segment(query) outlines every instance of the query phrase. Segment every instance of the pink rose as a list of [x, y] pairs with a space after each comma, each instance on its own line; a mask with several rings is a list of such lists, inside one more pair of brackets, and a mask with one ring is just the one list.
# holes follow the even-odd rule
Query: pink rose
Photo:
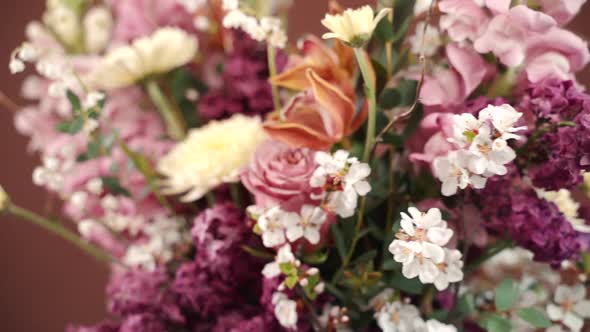
[[425, 78], [420, 94], [420, 99], [423, 104], [428, 106], [443, 105], [443, 106], [460, 104], [475, 90], [488, 74], [488, 67], [482, 57], [469, 47], [462, 47], [455, 43], [447, 45], [446, 50], [447, 58], [452, 69], [443, 69], [439, 70], [432, 75]]
[[142, 36], [148, 35], [158, 28], [166, 26], [172, 26], [181, 28], [190, 31], [194, 30], [192, 15], [176, 0], [110, 0], [109, 2], [113, 10], [116, 20], [116, 25], [114, 29], [113, 38], [115, 41], [124, 43]]
[[575, 34], [569, 31], [555, 27], [546, 33], [535, 36], [528, 41], [527, 48], [527, 53], [525, 63], [525, 70], [527, 77], [530, 82], [537, 82], [547, 78], [557, 78], [563, 80], [575, 79], [573, 73], [581, 70], [587, 65], [590, 60], [590, 56], [587, 43]]
[[440, 26], [442, 30], [447, 32], [452, 41], [461, 42], [468, 40], [473, 41], [483, 33], [487, 24], [490, 19], [483, 9], [472, 0], [443, 0], [439, 2], [439, 10], [444, 14], [440, 20]]
[[475, 41], [474, 46], [479, 53], [485, 53], [492, 52], [499, 58], [501, 62], [508, 66], [515, 67], [521, 64], [525, 58], [526, 46], [529, 39], [539, 34], [548, 32], [556, 23], [552, 17], [540, 12], [531, 9], [523, 5], [519, 5], [512, 8], [508, 11], [498, 15], [493, 18], [488, 25], [486, 31]]
[[315, 151], [305, 148], [292, 148], [280, 142], [271, 140], [260, 145], [257, 150], [249, 168], [241, 174], [241, 179], [243, 184], [255, 197], [256, 204], [265, 207], [269, 207], [280, 204], [296, 201], [301, 204], [310, 199], [311, 188], [309, 182], [311, 176], [317, 167], [315, 160]]
[[580, 10], [582, 6], [587, 0], [537, 0], [537, 3], [541, 6], [543, 11], [547, 14], [551, 16], [556, 20], [558, 24], [563, 25], [567, 24]]

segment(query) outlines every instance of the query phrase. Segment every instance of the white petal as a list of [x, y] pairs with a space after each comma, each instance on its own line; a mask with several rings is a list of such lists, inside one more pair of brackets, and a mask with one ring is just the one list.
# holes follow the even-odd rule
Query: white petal
[[358, 181], [360, 182], [356, 182], [353, 186], [359, 196], [364, 196], [369, 192], [371, 191], [371, 185], [366, 181]]
[[320, 237], [320, 233], [318, 229], [313, 227], [307, 227], [305, 230], [304, 236], [310, 243], [315, 245], [315, 244], [319, 243]]
[[286, 235], [290, 242], [293, 242], [297, 240], [303, 236], [304, 232], [303, 228], [301, 227], [295, 226], [293, 227], [288, 227], [286, 230]]
[[[581, 300], [574, 305], [573, 310], [573, 311], [579, 315], [584, 318], [590, 318], [590, 301], [588, 300]], [[584, 292], [585, 294], [585, 289]]]
[[458, 186], [458, 182], [456, 178], [449, 178], [442, 183], [442, 187], [441, 191], [444, 196], [451, 196], [455, 194], [456, 194]]
[[442, 246], [446, 245], [449, 241], [453, 234], [453, 232], [451, 229], [439, 227], [433, 227], [428, 229], [427, 234], [427, 238], [433, 243], [437, 245]]
[[423, 244], [422, 242], [422, 253], [424, 257], [432, 259], [436, 264], [441, 263], [444, 261], [444, 251], [440, 246], [433, 244], [424, 242]]
[[564, 325], [565, 325], [574, 331], [580, 331], [584, 324], [584, 323], [583, 319], [576, 315], [570, 312], [566, 312], [564, 317], [562, 321]]
[[560, 321], [564, 318], [564, 313], [561, 307], [557, 306], [554, 304], [548, 304], [546, 310], [549, 318], [553, 321]]

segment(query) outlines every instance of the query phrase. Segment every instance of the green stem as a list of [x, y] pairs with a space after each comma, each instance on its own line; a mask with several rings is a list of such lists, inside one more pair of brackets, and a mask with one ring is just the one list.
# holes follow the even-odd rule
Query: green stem
[[[391, 78], [393, 74], [393, 43], [390, 41], [385, 44], [386, 49], [387, 71], [387, 80], [389, 81]], [[393, 0], [391, 4], [391, 10], [388, 15], [388, 20], [392, 23], [392, 27], [393, 27], [395, 11], [395, 0]]]
[[149, 96], [152, 101], [160, 113], [167, 127], [168, 135], [175, 140], [180, 140], [184, 138], [186, 133], [186, 127], [182, 117], [176, 109], [175, 110], [155, 80], [148, 80], [145, 84]]
[[342, 263], [340, 270], [343, 271], [347, 268], [351, 260], [355, 250], [356, 246], [358, 243], [360, 231], [362, 229], [364, 221], [364, 211], [366, 204], [366, 196], [361, 198], [360, 207], [357, 216], [357, 220], [353, 237], [350, 247]]
[[236, 206], [240, 208], [240, 209], [244, 208], [244, 204], [243, 203], [241, 190], [240, 183], [231, 183], [229, 186], [230, 194]]
[[[270, 79], [274, 78], [277, 74], [276, 59], [276, 52], [275, 48], [271, 45], [267, 43], [267, 54], [269, 71]], [[275, 111], [281, 110], [281, 105], [279, 93], [278, 88], [275, 83], [271, 83], [273, 103]]]
[[114, 262], [114, 258], [112, 256], [101, 249], [92, 245], [81, 238], [76, 234], [57, 222], [54, 222], [43, 217], [33, 212], [10, 203], [5, 210], [9, 213], [24, 220], [29, 221], [38, 226], [68, 241], [100, 261], [108, 263]]
[[363, 155], [363, 162], [368, 162], [371, 156], [372, 147], [375, 137], [376, 115], [376, 107], [375, 82], [368, 63], [363, 49], [361, 48], [353, 48], [354, 52], [362, 74], [365, 85], [366, 95], [369, 104], [368, 115], [367, 130], [365, 143], [365, 147]]

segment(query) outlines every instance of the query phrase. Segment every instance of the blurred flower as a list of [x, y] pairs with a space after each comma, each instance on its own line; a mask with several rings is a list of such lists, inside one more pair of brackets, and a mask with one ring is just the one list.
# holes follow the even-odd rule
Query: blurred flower
[[297, 326], [298, 317], [297, 312], [297, 303], [294, 301], [289, 299], [286, 294], [279, 292], [275, 292], [272, 297], [272, 302], [275, 306], [275, 316], [281, 325], [282, 326], [289, 329], [295, 329]]
[[442, 31], [446, 31], [453, 42], [462, 43], [466, 41], [475, 41], [485, 30], [490, 20], [483, 7], [472, 0], [441, 0], [438, 5], [439, 9], [443, 14], [440, 19], [440, 27]]
[[165, 156], [158, 163], [157, 168], [160, 173], [167, 177], [163, 182], [164, 191], [168, 194], [184, 194], [181, 200], [189, 202], [199, 199], [209, 191], [221, 184], [239, 181], [239, 173], [251, 160], [258, 145], [267, 138], [262, 129], [260, 119], [255, 117], [248, 117], [238, 114], [226, 120], [210, 122], [204, 126], [190, 131], [186, 139], [178, 144]]
[[380, 308], [381, 309], [374, 314], [378, 325], [383, 332], [415, 331], [419, 324], [424, 324], [418, 310], [414, 305], [403, 303], [399, 301], [394, 301], [396, 302], [387, 303]]
[[96, 6], [89, 9], [85, 15], [83, 20], [85, 43], [86, 50], [91, 53], [98, 53], [104, 50], [110, 41], [112, 29], [114, 24], [112, 14], [105, 6]]
[[129, 86], [151, 75], [164, 73], [188, 63], [193, 59], [197, 51], [197, 39], [182, 30], [175, 28], [160, 28], [151, 35], [134, 40], [131, 45], [118, 47], [108, 53], [90, 76], [93, 84], [102, 89], [114, 89]]
[[558, 24], [562, 25], [566, 25], [572, 19], [576, 16], [586, 1], [587, 0], [537, 0], [537, 2], [545, 13], [551, 16], [556, 20]]
[[434, 55], [438, 50], [442, 44], [441, 36], [438, 28], [431, 25], [426, 26], [426, 22], [419, 22], [415, 28], [415, 33], [409, 39], [411, 46], [411, 50], [413, 54], [419, 55], [423, 55], [429, 57]]
[[307, 147], [312, 149], [321, 150], [327, 149], [355, 131], [363, 122], [367, 113], [365, 108], [360, 114], [356, 114], [355, 105], [351, 99], [335, 86], [326, 81], [310, 69], [307, 69], [307, 79], [311, 85], [311, 89], [306, 90], [293, 97], [280, 112], [271, 113], [264, 124], [265, 131], [272, 137], [293, 147]]
[[293, 242], [301, 238], [305, 239], [310, 243], [314, 245], [320, 242], [320, 227], [326, 222], [327, 216], [321, 207], [309, 205], [303, 205], [298, 219], [287, 219], [285, 225], [286, 231], [286, 235], [289, 241]]
[[375, 16], [372, 7], [367, 5], [357, 9], [346, 9], [343, 13], [334, 15], [327, 14], [321, 22], [330, 32], [323, 35], [324, 39], [336, 38], [354, 47], [362, 47], [371, 37], [375, 28], [382, 18], [389, 14], [391, 8], [384, 8]]
[[575, 230], [586, 233], [590, 233], [590, 225], [586, 225], [586, 221], [580, 217], [578, 212], [580, 208], [580, 204], [573, 199], [570, 191], [566, 189], [561, 189], [557, 191], [546, 191], [539, 189], [535, 192], [542, 198], [555, 204], [558, 208], [572, 225]]
[[508, 11], [495, 16], [490, 22], [483, 34], [474, 41], [474, 48], [481, 53], [493, 52], [499, 59], [504, 64], [510, 67], [515, 67], [521, 64], [525, 60], [527, 42], [531, 37], [548, 32], [556, 23], [553, 18], [541, 12], [536, 11], [523, 5], [519, 5], [512, 8]]
[[587, 288], [583, 284], [579, 284], [572, 287], [569, 287], [565, 285], [559, 285], [555, 291], [554, 296], [554, 303], [548, 304], [546, 309], [549, 317], [552, 321], [560, 322], [573, 331], [581, 331], [584, 325], [584, 319], [590, 318], [590, 300], [586, 299]]

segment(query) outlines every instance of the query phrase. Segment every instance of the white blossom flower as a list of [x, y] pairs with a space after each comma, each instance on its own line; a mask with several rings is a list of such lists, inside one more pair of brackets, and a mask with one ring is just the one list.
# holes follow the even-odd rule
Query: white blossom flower
[[285, 224], [287, 237], [290, 242], [293, 242], [302, 237], [309, 241], [309, 243], [314, 244], [319, 243], [320, 237], [320, 229], [328, 217], [321, 207], [309, 205], [302, 205], [300, 218], [291, 218], [287, 219]]
[[505, 140], [514, 139], [520, 139], [519, 135], [514, 134], [515, 132], [525, 130], [527, 126], [515, 127], [514, 126], [522, 116], [521, 112], [516, 111], [513, 107], [508, 104], [504, 104], [499, 106], [489, 105], [479, 112], [479, 119], [482, 121], [490, 120], [495, 130], [501, 134], [500, 138]]
[[445, 258], [443, 262], [437, 265], [440, 272], [434, 281], [435, 287], [440, 291], [447, 289], [450, 283], [454, 283], [463, 280], [464, 275], [462, 270], [463, 266], [462, 255], [460, 251], [455, 249], [445, 249]]
[[332, 155], [322, 152], [318, 152], [315, 159], [319, 166], [314, 172], [310, 180], [310, 185], [315, 188], [323, 188], [325, 197], [326, 205], [341, 217], [346, 218], [352, 216], [357, 206], [359, 196], [365, 196], [371, 190], [371, 186], [366, 180], [372, 171], [367, 163], [360, 163], [355, 157], [349, 157], [349, 153], [343, 150], [339, 150]]
[[286, 244], [279, 248], [276, 256], [274, 261], [266, 264], [262, 271], [265, 278], [273, 278], [278, 276], [281, 274], [280, 265], [284, 263], [291, 263], [298, 266], [298, 261], [295, 257], [292, 251], [290, 244]]
[[275, 292], [272, 297], [272, 302], [275, 307], [274, 312], [275, 316], [280, 324], [282, 326], [288, 329], [295, 329], [297, 326], [298, 317], [297, 310], [297, 303], [289, 298], [283, 293], [279, 292]]
[[485, 188], [486, 178], [470, 173], [467, 167], [470, 163], [471, 156], [466, 150], [455, 150], [457, 151], [452, 151], [446, 156], [438, 157], [434, 159], [433, 164], [434, 172], [436, 176], [442, 183], [442, 194], [445, 196], [449, 196], [453, 195], [457, 192], [457, 188], [464, 189], [469, 185], [471, 185], [475, 188]]
[[95, 195], [100, 195], [103, 191], [103, 182], [101, 178], [93, 178], [86, 183], [86, 190], [91, 193]]
[[413, 207], [408, 208], [409, 215], [402, 212], [401, 228], [395, 239], [389, 246], [389, 250], [393, 255], [394, 260], [402, 264], [402, 274], [409, 279], [418, 277], [422, 283], [434, 283], [437, 288], [442, 289], [447, 288], [449, 283], [462, 280], [463, 276], [461, 270], [462, 266], [461, 255], [460, 251], [443, 248], [449, 241], [453, 234], [452, 230], [447, 227], [447, 223], [442, 218], [440, 210], [436, 208], [429, 209], [426, 214]]
[[330, 32], [323, 35], [324, 39], [336, 38], [354, 47], [362, 47], [371, 37], [375, 28], [382, 18], [389, 14], [392, 8], [384, 8], [375, 16], [374, 12], [371, 6], [366, 5], [357, 9], [346, 9], [343, 13], [334, 15], [327, 14], [321, 22]]
[[275, 247], [284, 244], [286, 241], [285, 231], [286, 225], [297, 223], [300, 217], [295, 213], [282, 211], [279, 206], [275, 206], [264, 213], [258, 220], [257, 224], [262, 232], [262, 238], [264, 246], [269, 247]]
[[504, 165], [510, 162], [516, 158], [516, 153], [510, 148], [505, 140], [501, 138], [492, 139], [490, 129], [483, 125], [479, 130], [478, 134], [473, 139], [473, 141], [468, 150], [472, 153], [472, 158], [470, 158], [468, 167], [470, 171], [476, 174], [503, 175], [507, 174], [507, 169]]
[[418, 327], [422, 325], [423, 321], [417, 308], [410, 304], [403, 303], [399, 301], [396, 301], [392, 303], [388, 303], [381, 307], [381, 309], [374, 314], [378, 325], [384, 332], [413, 332]]
[[417, 324], [418, 326], [415, 331], [418, 332], [457, 332], [457, 328], [451, 325], [445, 324], [438, 321], [434, 319], [430, 319], [422, 324], [420, 323]]
[[197, 39], [179, 28], [165, 27], [157, 30], [151, 35], [134, 40], [131, 45], [117, 48], [109, 52], [101, 61], [90, 77], [91, 82], [97, 87], [103, 89], [112, 89], [125, 87], [133, 84], [151, 75], [166, 73], [171, 70], [189, 63], [195, 56], [198, 46]]
[[437, 28], [431, 25], [426, 26], [426, 22], [419, 22], [416, 26], [415, 30], [415, 34], [411, 36], [409, 40], [411, 44], [411, 52], [417, 55], [432, 56], [438, 51], [442, 44], [441, 34]]
[[456, 144], [460, 147], [468, 147], [471, 143], [473, 139], [479, 131], [483, 123], [476, 117], [469, 113], [464, 113], [460, 114], [453, 115], [453, 137], [449, 141]]
[[204, 126], [191, 130], [183, 141], [177, 144], [167, 155], [160, 159], [157, 165], [157, 170], [167, 178], [163, 182], [163, 192], [167, 194], [183, 194], [182, 201], [188, 202], [196, 200], [202, 197], [210, 190], [221, 184], [239, 181], [239, 172], [248, 165], [258, 145], [267, 138], [262, 126], [261, 120], [257, 117], [247, 117], [239, 113], [228, 119], [219, 121], [211, 121]]
[[577, 332], [581, 331], [584, 324], [584, 319], [590, 318], [590, 300], [586, 299], [586, 288], [582, 283], [571, 287], [564, 285], [559, 285], [556, 290], [554, 296], [554, 303], [547, 304], [547, 308], [548, 317], [553, 321], [560, 322], [572, 331]]

